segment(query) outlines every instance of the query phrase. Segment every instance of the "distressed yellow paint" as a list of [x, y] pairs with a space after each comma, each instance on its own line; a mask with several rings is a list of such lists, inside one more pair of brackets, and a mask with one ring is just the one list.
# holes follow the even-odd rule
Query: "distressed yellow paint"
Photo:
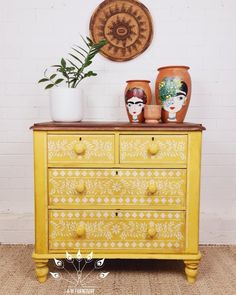
[[[176, 260], [181, 260], [188, 259], [194, 262], [194, 261], [198, 261], [198, 263], [201, 258], [201, 256], [200, 251], [197, 255], [195, 254], [191, 254], [185, 253], [187, 254], [171, 253], [127, 253], [123, 252], [117, 253], [112, 253], [104, 252], [100, 251], [100, 252], [93, 253], [93, 258], [98, 259], [104, 258], [107, 259], [145, 259]], [[61, 253], [61, 250], [53, 250], [51, 251], [49, 250], [48, 254], [37, 254], [33, 251], [32, 257], [36, 260], [43, 259], [45, 260], [54, 258], [61, 259], [66, 258], [65, 253]], [[92, 251], [89, 250], [83, 250], [82, 254], [84, 258]], [[76, 257], [77, 251], [70, 251], [70, 253], [75, 259]]]
[[164, 164], [173, 163], [178, 164], [182, 164], [186, 163], [187, 159], [187, 135], [165, 135], [161, 134], [157, 135], [143, 135], [132, 134], [128, 135], [120, 135], [120, 155], [121, 163], [147, 163]]
[[[186, 273], [189, 283], [196, 279], [198, 264], [201, 257], [198, 247], [199, 217], [199, 192], [200, 178], [201, 132], [164, 131], [153, 132], [127, 131], [98, 131], [94, 132], [84, 131], [34, 131], [35, 177], [35, 250], [32, 256], [36, 264], [36, 274], [40, 282], [45, 282], [48, 271], [47, 263], [48, 259], [65, 257], [65, 250], [75, 254], [80, 247], [83, 254], [93, 250], [95, 258], [166, 259], [179, 259], [184, 261]], [[133, 171], [138, 174], [132, 175]]]
[[192, 132], [194, 133], [189, 133], [188, 138], [188, 154], [187, 185], [186, 208], [186, 238], [187, 236], [186, 243], [186, 251], [193, 254], [198, 252], [199, 232], [199, 207], [200, 197], [199, 199], [200, 191], [200, 176], [201, 154], [201, 136], [202, 136], [201, 132]]
[[48, 213], [47, 206], [48, 204], [47, 185], [47, 134], [44, 132], [38, 132], [34, 131], [34, 166], [35, 170], [34, 174], [35, 196], [35, 252], [40, 254], [47, 253], [48, 249]]
[[101, 135], [101, 136], [86, 134], [79, 134], [75, 135], [48, 135], [48, 159], [49, 163], [56, 163], [60, 162], [69, 164], [73, 163], [78, 165], [82, 163], [114, 163], [114, 150], [115, 146], [114, 135]]
[[122, 251], [131, 252], [163, 252], [168, 253], [183, 252], [185, 247], [185, 212], [181, 211], [143, 211], [105, 210], [51, 210], [49, 214], [49, 249], [77, 249], [106, 250], [110, 252], [118, 252]]
[[[146, 205], [153, 209], [162, 208], [167, 205], [171, 210], [185, 207], [186, 191], [186, 169], [49, 169], [49, 204], [54, 206], [71, 205], [80, 205], [95, 206], [99, 205], [119, 207], [128, 206], [141, 209]], [[82, 190], [77, 188], [82, 187]]]

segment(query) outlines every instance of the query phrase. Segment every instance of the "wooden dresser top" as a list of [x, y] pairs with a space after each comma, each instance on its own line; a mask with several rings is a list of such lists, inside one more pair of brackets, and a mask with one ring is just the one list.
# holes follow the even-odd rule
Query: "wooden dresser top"
[[85, 130], [92, 131], [202, 131], [206, 129], [202, 124], [188, 123], [160, 123], [152, 124], [140, 123], [118, 122], [113, 122], [91, 121], [83, 121], [81, 122], [68, 123], [64, 122], [53, 122], [35, 123], [30, 129], [38, 131], [81, 131]]

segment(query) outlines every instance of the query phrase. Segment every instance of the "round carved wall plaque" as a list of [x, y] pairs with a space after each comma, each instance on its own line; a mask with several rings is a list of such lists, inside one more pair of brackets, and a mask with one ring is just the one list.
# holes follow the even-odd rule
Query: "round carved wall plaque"
[[140, 2], [133, 0], [104, 0], [97, 8], [93, 14], [90, 21], [90, 30], [91, 36], [94, 42], [98, 42], [102, 39], [106, 39], [109, 43], [101, 49], [101, 53], [108, 58], [114, 61], [127, 61], [134, 58], [146, 50], [151, 43], [153, 32], [152, 20], [148, 9]]

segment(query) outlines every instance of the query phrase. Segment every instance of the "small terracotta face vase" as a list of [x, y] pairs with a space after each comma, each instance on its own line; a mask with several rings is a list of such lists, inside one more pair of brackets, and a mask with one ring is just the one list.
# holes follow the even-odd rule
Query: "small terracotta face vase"
[[[126, 108], [129, 119], [131, 123], [140, 123], [144, 122], [144, 107], [145, 105], [150, 103], [151, 97], [151, 91], [149, 85], [148, 86], [149, 81], [136, 81], [139, 83], [134, 83], [135, 81], [127, 81], [128, 84], [126, 88], [125, 94], [125, 98]], [[147, 85], [140, 85], [141, 83], [146, 84]]]

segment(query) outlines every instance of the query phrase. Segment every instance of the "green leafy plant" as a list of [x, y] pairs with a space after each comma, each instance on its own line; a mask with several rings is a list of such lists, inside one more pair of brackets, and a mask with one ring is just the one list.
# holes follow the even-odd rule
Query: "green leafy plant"
[[80, 82], [84, 79], [88, 77], [96, 76], [97, 74], [92, 71], [87, 71], [87, 67], [88, 67], [92, 64], [92, 60], [102, 47], [107, 44], [107, 40], [102, 40], [95, 44], [88, 36], [85, 40], [82, 36], [82, 38], [86, 46], [86, 49], [80, 46], [76, 45], [72, 47], [73, 53], [68, 53], [73, 59], [66, 59], [62, 58], [60, 64], [51, 66], [52, 68], [56, 68], [56, 73], [52, 74], [48, 76], [47, 73], [48, 69], [45, 70], [44, 74], [44, 78], [40, 79], [37, 83], [47, 83], [45, 89], [49, 89], [55, 86], [58, 86], [61, 82], [65, 81], [69, 89], [70, 88], [76, 88]]

